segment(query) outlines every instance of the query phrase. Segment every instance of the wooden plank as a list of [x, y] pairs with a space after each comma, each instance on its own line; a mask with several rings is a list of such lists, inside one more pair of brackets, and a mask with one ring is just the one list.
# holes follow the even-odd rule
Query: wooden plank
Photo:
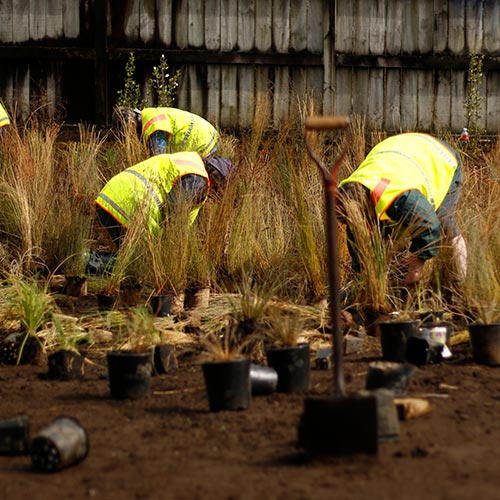
[[418, 115], [418, 121], [417, 126], [419, 130], [432, 130], [434, 116], [433, 103], [434, 99], [433, 92], [433, 71], [421, 71], [417, 71], [417, 81], [418, 103], [417, 111]]
[[276, 0], [273, 2], [273, 11], [272, 28], [274, 47], [277, 52], [288, 52], [290, 45], [290, 0]]
[[77, 38], [80, 33], [80, 13], [79, 0], [63, 0], [63, 36], [70, 39], [73, 38]]
[[221, 44], [221, 9], [220, 0], [205, 0], [205, 28], [204, 26], [205, 44], [207, 50], [216, 51], [220, 50]]
[[[309, 14], [309, 5], [316, 2], [313, 0], [307, 2], [303, 2], [303, 0], [290, 0], [290, 13], [289, 17], [290, 27], [290, 33], [289, 48], [297, 52], [307, 49], [308, 18]], [[318, 18], [316, 21], [315, 31], [320, 31], [321, 24]]]
[[177, 8], [175, 10], [175, 39], [174, 43], [180, 49], [187, 49], [189, 45], [188, 38], [189, 27], [188, 22], [188, 8], [189, 0], [178, 0], [177, 4]]
[[290, 93], [289, 116], [301, 116], [304, 109], [308, 109], [308, 104], [310, 96], [305, 71], [301, 68], [290, 68]]
[[434, 37], [435, 33], [434, 28], [435, 15], [434, 10], [434, 0], [418, 0], [417, 4], [418, 22], [418, 49], [419, 53], [424, 54], [432, 53], [434, 42]]
[[403, 24], [401, 50], [403, 54], [412, 54], [418, 52], [419, 26], [419, 15], [418, 4], [420, 0], [410, 0], [405, 5], [403, 11]]
[[220, 113], [220, 122], [229, 127], [234, 127], [238, 126], [238, 88], [237, 84], [238, 78], [238, 68], [230, 65], [225, 65], [221, 67], [221, 83], [220, 104], [221, 108]]
[[339, 2], [335, 2], [335, 13], [334, 17], [335, 21], [335, 25], [332, 29], [335, 41], [335, 47], [337, 51], [345, 53], [350, 53], [353, 51], [354, 43], [354, 2], [344, 1]]
[[464, 106], [464, 100], [466, 95], [467, 77], [467, 71], [452, 71], [451, 92], [451, 101], [450, 105], [451, 117], [450, 124], [451, 128], [454, 133], [459, 133], [462, 128], [466, 126], [466, 114]]
[[368, 121], [374, 129], [381, 129], [383, 124], [384, 110], [384, 69], [370, 69], [368, 77], [368, 106], [367, 108], [369, 120]]
[[13, 101], [16, 112], [16, 116], [24, 120], [28, 118], [30, 111], [30, 68], [29, 64], [21, 63], [16, 68], [14, 74], [14, 82]]
[[498, 134], [500, 130], [500, 115], [498, 111], [500, 108], [500, 72], [494, 72], [486, 74], [486, 101], [485, 103], [486, 111], [485, 115], [486, 119], [486, 123], [485, 127], [488, 133], [493, 134]]
[[138, 14], [139, 16], [139, 35], [141, 41], [147, 43], [152, 41], [154, 37], [155, 24], [156, 20], [155, 18], [156, 14], [155, 9], [155, 0], [142, 0], [139, 4]]
[[278, 126], [289, 119], [290, 89], [290, 82], [289, 67], [279, 67], [275, 69], [275, 75], [273, 97], [273, 125]]
[[63, 2], [60, 0], [46, 0], [46, 36], [50, 38], [60, 38], [63, 34]]
[[189, 0], [188, 13], [188, 45], [191, 47], [200, 48], [204, 48], [204, 13], [203, 0]]
[[369, 7], [369, 26], [368, 51], [372, 54], [383, 54], [385, 49], [386, 25], [386, 0], [371, 0]]
[[351, 68], [341, 68], [336, 70], [335, 96], [333, 114], [349, 115], [353, 114], [353, 97], [354, 93], [353, 84], [353, 74], [354, 70]]
[[401, 53], [402, 47], [403, 14], [404, 4], [399, 0], [387, 0], [387, 9], [386, 14], [387, 18], [386, 27], [386, 39], [385, 37], [386, 53], [389, 55], [396, 55]]
[[417, 84], [418, 84], [415, 71], [406, 70], [402, 70], [401, 77], [401, 123], [402, 131], [413, 131], [417, 130]]
[[500, 50], [500, 37], [498, 32], [498, 28], [500, 25], [500, 2], [497, 0], [483, 0], [484, 11], [483, 20], [484, 40], [483, 38], [485, 53], [498, 53]]
[[45, 15], [46, 11], [46, 0], [37, 0], [39, 1], [29, 3], [29, 37], [33, 40], [40, 40], [44, 38], [46, 34], [46, 19]]
[[269, 67], [261, 67], [255, 67], [255, 77], [256, 99], [256, 107], [261, 106], [267, 108], [269, 117], [271, 116], [272, 99], [270, 91], [271, 85], [270, 71]]
[[353, 13], [354, 19], [354, 29], [352, 50], [354, 54], [360, 55], [369, 54], [369, 38], [370, 18], [365, 12], [366, 6], [366, 2], [362, 0], [353, 0], [354, 9]]
[[238, 14], [238, 4], [232, 0], [221, 0], [221, 51], [230, 51], [236, 48], [238, 37], [237, 31], [238, 27], [237, 12]]
[[265, 0], [255, 0], [256, 12], [256, 30], [255, 47], [258, 51], [265, 52], [271, 49], [272, 45], [272, 2]]
[[442, 130], [449, 129], [451, 125], [451, 89], [452, 79], [451, 70], [438, 70], [436, 73], [434, 94], [435, 104], [434, 102], [435, 116], [435, 121], [434, 128], [437, 130]]
[[[477, 54], [482, 52], [483, 44], [483, 7], [482, 2], [472, 1], [467, 1], [465, 7], [465, 17], [466, 21], [465, 30], [465, 42], [468, 52]], [[498, 36], [498, 26], [497, 28], [497, 38]]]
[[[323, 45], [324, 37], [327, 36], [327, 32], [324, 27], [328, 25], [329, 13], [328, 9], [330, 5], [329, 2], [323, 2], [315, 0], [310, 0], [307, 18], [307, 24], [305, 28], [307, 40], [306, 49], [314, 53], [323, 53]], [[326, 19], [324, 16], [325, 8], [327, 15]]]
[[164, 0], [157, 2], [158, 30], [159, 40], [168, 47], [172, 45], [173, 14], [172, 9], [172, 0]]
[[57, 85], [58, 80], [57, 75], [61, 73], [57, 68], [57, 63], [51, 63], [47, 71], [47, 81], [46, 88], [47, 106], [48, 112], [51, 117], [55, 116], [57, 111], [57, 103], [58, 97], [60, 90]]
[[434, 42], [433, 51], [438, 54], [442, 53], [446, 50], [448, 45], [449, 27], [448, 19], [449, 17], [449, 1], [443, 1], [441, 2], [436, 2], [434, 6]]
[[138, 41], [140, 38], [140, 0], [128, 0], [125, 5], [124, 31], [126, 39], [130, 39], [132, 41]]
[[221, 73], [220, 66], [209, 65], [207, 69], [207, 119], [215, 124], [220, 122], [220, 105], [221, 101], [220, 97], [221, 89]]
[[466, 0], [455, 0], [449, 3], [449, 27], [448, 50], [454, 54], [459, 54], [464, 52], [465, 48], [465, 4]]
[[359, 69], [355, 68], [353, 71], [353, 82], [352, 86], [353, 90], [352, 99], [353, 107], [352, 112], [361, 116], [367, 116], [368, 112], [368, 97], [369, 85], [369, 70], [364, 68]]
[[188, 65], [187, 72], [189, 76], [190, 87], [189, 90], [189, 106], [185, 108], [196, 114], [203, 116], [205, 112], [204, 109], [205, 94], [204, 90], [205, 86], [202, 79], [200, 74], [199, 67], [195, 65]]
[[397, 132], [401, 131], [402, 124], [401, 121], [401, 69], [386, 69], [386, 93], [384, 111], [384, 118], [383, 129], [393, 132]]
[[250, 127], [253, 123], [255, 104], [256, 106], [255, 83], [255, 69], [251, 67], [241, 66], [237, 68], [238, 80], [238, 121], [241, 126], [246, 127]]
[[238, 1], [238, 12], [237, 16], [238, 22], [238, 37], [237, 44], [240, 51], [249, 51], [253, 49], [255, 45], [255, 36], [256, 32], [255, 19], [256, 8], [255, 5], [255, 0]]
[[307, 94], [308, 98], [312, 99], [314, 103], [314, 108], [317, 113], [321, 114], [325, 113], [331, 114], [333, 110], [324, 111], [323, 89], [324, 73], [322, 68], [310, 68], [306, 70], [302, 70], [306, 81]]
[[335, 109], [336, 66], [335, 27], [335, 2], [333, 6], [331, 2], [325, 2], [323, 8], [323, 30], [321, 35], [323, 40], [323, 74], [321, 79], [322, 85], [322, 96], [323, 112], [333, 114]]
[[0, 2], [0, 42], [5, 43], [13, 43], [13, 6], [11, 0], [6, 2]]

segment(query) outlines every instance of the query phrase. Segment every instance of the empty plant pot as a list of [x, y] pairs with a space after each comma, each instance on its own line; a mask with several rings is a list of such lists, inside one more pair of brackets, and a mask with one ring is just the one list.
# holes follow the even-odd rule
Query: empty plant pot
[[406, 360], [407, 341], [411, 337], [418, 336], [418, 328], [419, 322], [415, 320], [409, 320], [405, 321], [391, 321], [378, 323], [382, 353], [382, 357], [385, 361], [402, 362]]
[[154, 295], [150, 298], [150, 305], [154, 315], [157, 317], [166, 317], [170, 315], [172, 311], [172, 298], [173, 298], [172, 294], [160, 294]]
[[337, 456], [360, 453], [371, 454], [376, 454], [378, 450], [377, 400], [374, 395], [365, 391], [362, 393], [344, 396], [340, 395], [329, 397], [308, 397], [304, 399], [304, 408], [298, 424], [298, 440], [308, 456], [326, 455]]
[[190, 288], [186, 289], [185, 296], [185, 309], [191, 309], [208, 307], [209, 303], [210, 295], [210, 288], [206, 287], [201, 287], [199, 288]]
[[276, 391], [278, 382], [278, 374], [276, 370], [271, 367], [252, 364], [250, 368], [250, 374], [252, 395], [265, 395], [270, 394]]
[[310, 348], [308, 343], [301, 343], [294, 346], [274, 348], [269, 349], [266, 354], [268, 366], [276, 370], [278, 375], [277, 392], [292, 393], [304, 392], [309, 389], [310, 379]]
[[246, 358], [240, 358], [235, 360], [206, 362], [202, 364], [202, 369], [205, 382], [210, 411], [214, 412], [224, 410], [243, 410], [249, 407], [251, 401], [250, 360]]
[[173, 369], [177, 367], [174, 351], [171, 345], [165, 344], [154, 345], [153, 354], [153, 375], [162, 375], [167, 373]]
[[0, 421], [0, 455], [19, 455], [28, 453], [30, 444], [29, 431], [29, 416], [20, 416]]
[[396, 395], [406, 395], [410, 381], [417, 369], [415, 366], [409, 363], [404, 363], [381, 361], [377, 361], [369, 364], [365, 388], [368, 390], [387, 389], [392, 391]]
[[89, 447], [88, 437], [85, 430], [75, 418], [62, 416], [57, 418], [39, 432], [32, 441], [30, 451], [33, 467], [37, 470], [45, 472], [54, 472], [71, 465], [79, 463], [87, 456]]
[[84, 374], [84, 356], [80, 353], [76, 351], [62, 349], [53, 353], [48, 356], [48, 378], [55, 380], [75, 380], [83, 378]]
[[468, 326], [472, 356], [475, 363], [492, 366], [500, 365], [500, 323], [498, 324], [471, 324]]
[[122, 350], [107, 351], [108, 374], [110, 394], [113, 399], [139, 399], [148, 395], [150, 391], [150, 381], [152, 370], [152, 355], [151, 351], [141, 352], [134, 352]]

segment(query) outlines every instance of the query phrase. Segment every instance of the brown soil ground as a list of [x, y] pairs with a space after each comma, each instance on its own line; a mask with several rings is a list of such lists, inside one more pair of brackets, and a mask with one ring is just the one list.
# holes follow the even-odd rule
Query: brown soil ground
[[[90, 444], [88, 456], [80, 463], [52, 474], [34, 472], [29, 456], [0, 456], [0, 498], [5, 499], [165, 499], [311, 499], [316, 498], [355, 499], [500, 499], [500, 369], [473, 364], [468, 343], [453, 346], [451, 360], [419, 368], [410, 384], [409, 395], [425, 397], [433, 406], [430, 414], [401, 422], [398, 441], [380, 443], [378, 454], [308, 459], [298, 444], [297, 430], [305, 395], [276, 393], [253, 398], [250, 407], [243, 411], [209, 412], [199, 360], [186, 349], [178, 349], [178, 366], [165, 375], [152, 377], [151, 395], [133, 402], [110, 400], [105, 362], [99, 355], [91, 356], [82, 381], [52, 381], [46, 379], [47, 365], [0, 366], [0, 419], [21, 415], [29, 416], [32, 435], [62, 413], [77, 418], [88, 433]], [[350, 393], [364, 388], [368, 363], [381, 357], [378, 339], [366, 338], [362, 352], [345, 356], [347, 386]], [[329, 370], [312, 369], [310, 395], [329, 395], [334, 393], [333, 373]]]

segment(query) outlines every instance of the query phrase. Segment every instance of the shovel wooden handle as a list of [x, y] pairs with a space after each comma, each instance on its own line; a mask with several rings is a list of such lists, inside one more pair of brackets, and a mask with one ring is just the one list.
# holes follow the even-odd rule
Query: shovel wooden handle
[[306, 130], [318, 130], [337, 129], [346, 128], [350, 122], [349, 117], [341, 115], [327, 115], [323, 116], [314, 116], [308, 117], [305, 121], [305, 126]]

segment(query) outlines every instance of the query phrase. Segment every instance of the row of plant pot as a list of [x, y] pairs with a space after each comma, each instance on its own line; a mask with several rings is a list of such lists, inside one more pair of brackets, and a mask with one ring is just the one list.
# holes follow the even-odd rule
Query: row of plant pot
[[[387, 361], [403, 362], [407, 361], [416, 365], [438, 362], [451, 356], [449, 345], [451, 334], [451, 324], [444, 322], [423, 323], [417, 320], [383, 321], [378, 323], [383, 359]], [[468, 325], [469, 340], [473, 361], [478, 364], [493, 366], [500, 365], [500, 324], [487, 324], [476, 323]]]

